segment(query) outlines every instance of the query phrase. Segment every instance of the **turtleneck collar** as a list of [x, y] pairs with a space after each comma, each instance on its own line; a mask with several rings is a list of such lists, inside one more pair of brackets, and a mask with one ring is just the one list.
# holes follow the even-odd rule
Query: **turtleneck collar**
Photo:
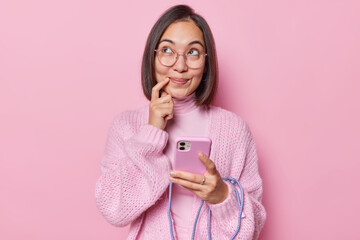
[[176, 115], [180, 114], [180, 115], [189, 113], [193, 111], [194, 110], [200, 108], [196, 105], [195, 98], [195, 92], [183, 98], [179, 99], [173, 98], [174, 106], [174, 114]]

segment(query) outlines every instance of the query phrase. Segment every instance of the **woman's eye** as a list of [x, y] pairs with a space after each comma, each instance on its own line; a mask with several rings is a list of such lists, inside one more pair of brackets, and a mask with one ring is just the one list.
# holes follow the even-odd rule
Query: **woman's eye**
[[199, 55], [199, 51], [195, 49], [191, 49], [190, 51], [189, 49], [188, 55], [194, 55], [192, 56]]
[[173, 53], [172, 49], [168, 47], [164, 47], [163, 49], [162, 47], [162, 52], [164, 53], [168, 53], [169, 54]]

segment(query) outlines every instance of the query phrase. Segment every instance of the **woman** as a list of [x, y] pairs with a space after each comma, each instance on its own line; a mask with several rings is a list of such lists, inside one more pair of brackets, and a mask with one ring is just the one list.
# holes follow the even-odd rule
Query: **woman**
[[[187, 6], [179, 5], [167, 10], [155, 24], [149, 35], [143, 56], [142, 71], [142, 82], [144, 94], [150, 101], [149, 105], [137, 110], [121, 113], [114, 120], [110, 129], [104, 155], [101, 164], [102, 175], [96, 183], [95, 196], [97, 206], [106, 219], [115, 226], [124, 226], [131, 223], [128, 239], [171, 239], [171, 228], [174, 227], [176, 239], [191, 239], [193, 232], [196, 239], [208, 239], [208, 211], [211, 210], [211, 234], [214, 239], [230, 239], [236, 231], [240, 212], [235, 190], [232, 184], [221, 178], [230, 176], [238, 180], [244, 191], [243, 207], [240, 230], [235, 239], [256, 239], [265, 221], [266, 216], [264, 208], [261, 203], [262, 191], [262, 181], [258, 172], [256, 148], [250, 131], [245, 121], [236, 115], [223, 109], [210, 105], [216, 90], [218, 73], [215, 45], [210, 28], [204, 19]], [[172, 170], [173, 158], [175, 146], [174, 139], [179, 136], [198, 136], [209, 137], [212, 141], [210, 156], [199, 153], [199, 158], [207, 168], [205, 175]], [[170, 182], [174, 183], [172, 191], [171, 213], [173, 226], [169, 224], [167, 213]], [[194, 233], [193, 227], [197, 212], [202, 200], [206, 202], [201, 210]]]

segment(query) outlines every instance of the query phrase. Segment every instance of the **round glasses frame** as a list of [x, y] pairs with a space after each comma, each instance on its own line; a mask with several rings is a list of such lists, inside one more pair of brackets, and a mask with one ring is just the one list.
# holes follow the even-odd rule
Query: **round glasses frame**
[[[178, 60], [179, 56], [183, 56], [185, 60], [185, 62], [187, 66], [188, 68], [193, 69], [199, 69], [203, 67], [203, 66], [195, 68], [191, 67], [189, 67], [187, 63], [186, 62], [187, 62], [187, 58], [185, 54], [183, 53], [181, 54], [174, 50], [173, 50], [175, 53], [176, 54], [174, 63], [170, 65], [164, 64], [162, 63], [160, 59], [159, 54], [156, 54], [161, 65], [168, 67], [171, 67], [175, 65]], [[207, 53], [201, 53], [198, 55], [203, 55], [205, 58], [207, 55]], [[154, 51], [157, 53], [161, 51], [160, 49], [155, 49]], [[205, 61], [204, 62], [205, 64]]]

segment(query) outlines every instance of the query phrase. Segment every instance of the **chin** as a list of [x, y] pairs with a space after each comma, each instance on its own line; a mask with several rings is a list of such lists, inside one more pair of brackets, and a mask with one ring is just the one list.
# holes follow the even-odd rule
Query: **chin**
[[180, 99], [185, 97], [188, 95], [182, 94], [174, 94], [172, 93], [170, 94], [172, 98]]
[[191, 94], [187, 94], [187, 92], [183, 91], [169, 91], [168, 93], [172, 96], [170, 97], [181, 99], [179, 98], [183, 98]]

